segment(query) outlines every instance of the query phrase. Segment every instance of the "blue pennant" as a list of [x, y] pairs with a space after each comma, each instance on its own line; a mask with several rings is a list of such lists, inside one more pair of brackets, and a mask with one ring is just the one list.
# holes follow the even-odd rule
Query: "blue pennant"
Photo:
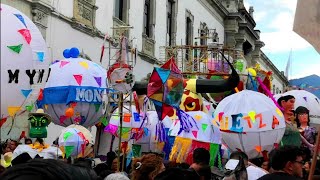
[[32, 91], [32, 89], [28, 90], [21, 90], [22, 93], [25, 97], [26, 99], [28, 96]]
[[37, 56], [39, 61], [42, 62], [44, 61], [44, 52], [37, 52]]
[[14, 14], [24, 25], [27, 29], [27, 26], [24, 19], [22, 15], [18, 14]]
[[166, 69], [160, 68], [155, 68], [158, 73], [158, 74], [162, 81], [162, 83], [165, 83], [167, 80], [169, 76], [171, 71]]

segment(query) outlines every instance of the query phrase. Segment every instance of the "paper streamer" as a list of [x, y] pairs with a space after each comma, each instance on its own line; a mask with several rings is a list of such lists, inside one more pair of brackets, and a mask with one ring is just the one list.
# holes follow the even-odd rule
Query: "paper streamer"
[[285, 110], [281, 107], [280, 106], [274, 98], [272, 94], [271, 93], [263, 83], [259, 77], [256, 78], [263, 90], [266, 92], [269, 97], [270, 98], [271, 98], [275, 105], [282, 111]]

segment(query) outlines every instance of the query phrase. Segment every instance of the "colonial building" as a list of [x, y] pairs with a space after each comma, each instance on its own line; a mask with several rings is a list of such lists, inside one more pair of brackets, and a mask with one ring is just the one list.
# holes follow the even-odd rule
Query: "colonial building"
[[[134, 40], [130, 45], [136, 47], [138, 56], [134, 70], [135, 79], [139, 80], [145, 77], [148, 73], [152, 72], [153, 67], [159, 65], [159, 59], [161, 55], [160, 46], [184, 45], [193, 45], [196, 41], [200, 44], [210, 43], [205, 40], [196, 39], [199, 35], [198, 29], [213, 29], [215, 37], [207, 41], [216, 42], [243, 51], [244, 56], [247, 61], [248, 66], [254, 66], [257, 62], [264, 69], [273, 71], [273, 93], [283, 92], [284, 88], [288, 83], [287, 79], [284, 76], [272, 63], [260, 49], [265, 45], [260, 39], [260, 31], [254, 29], [256, 25], [253, 16], [253, 7], [246, 11], [242, 0], [123, 0], [13, 0], [2, 0], [1, 3], [7, 4], [18, 9], [30, 17], [39, 28], [47, 43], [52, 61], [63, 58], [62, 53], [65, 48], [77, 47], [82, 51], [81, 55], [94, 61], [99, 62], [102, 44], [105, 33], [114, 38], [119, 35], [118, 31], [111, 27], [124, 26], [132, 26], [127, 33], [130, 40]], [[46, 142], [50, 143], [58, 136], [60, 129], [51, 124], [48, 131], [52, 133]], [[105, 59], [102, 61], [102, 65], [107, 68], [108, 67], [107, 54]], [[104, 146], [99, 149], [106, 149]]]

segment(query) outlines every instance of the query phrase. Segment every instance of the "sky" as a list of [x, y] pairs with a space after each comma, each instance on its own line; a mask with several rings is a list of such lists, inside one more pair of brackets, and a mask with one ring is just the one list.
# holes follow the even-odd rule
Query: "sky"
[[292, 49], [292, 56], [291, 54], [292, 64], [291, 69], [289, 72], [289, 79], [293, 79], [303, 77], [314, 74], [320, 75], [320, 55], [311, 45], [292, 30], [293, 28], [294, 17], [296, 8], [297, 0], [244, 0], [245, 6], [248, 10], [250, 6], [254, 6], [254, 17], [256, 24], [256, 29], [261, 30], [260, 38], [265, 44], [262, 50], [280, 71], [285, 71], [290, 52]]

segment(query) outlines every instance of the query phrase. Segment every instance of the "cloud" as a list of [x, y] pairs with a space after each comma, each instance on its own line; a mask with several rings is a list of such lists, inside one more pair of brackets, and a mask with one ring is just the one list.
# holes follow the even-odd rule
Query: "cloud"
[[268, 52], [276, 53], [290, 51], [291, 49], [294, 50], [300, 50], [311, 47], [311, 45], [306, 41], [294, 32], [292, 31], [281, 31], [279, 32], [278, 32], [261, 33], [260, 37], [261, 39], [265, 44], [265, 45], [262, 49], [263, 51]]
[[263, 11], [261, 11], [254, 13], [253, 17], [254, 15], [254, 19], [257, 23], [258, 22], [262, 21], [266, 16], [267, 18], [267, 12]]
[[270, 23], [268, 27], [276, 30], [277, 31], [292, 31], [293, 27], [294, 16], [291, 13], [287, 12], [282, 12], [278, 14], [274, 20]]

